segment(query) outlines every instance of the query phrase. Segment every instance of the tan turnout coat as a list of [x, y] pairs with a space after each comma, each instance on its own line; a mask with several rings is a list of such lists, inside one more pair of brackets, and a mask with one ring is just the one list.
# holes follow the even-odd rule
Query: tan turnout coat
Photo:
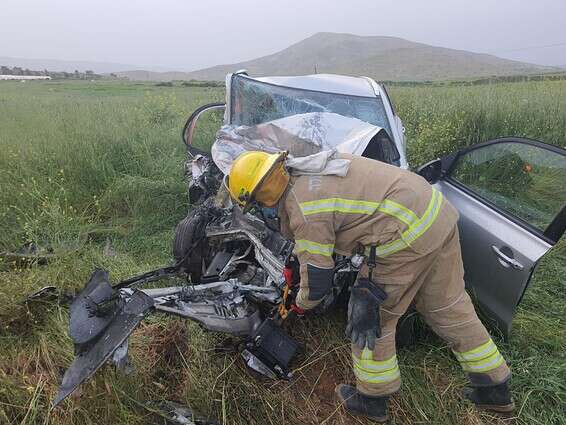
[[[346, 177], [327, 175], [292, 177], [289, 187], [280, 202], [279, 212], [282, 233], [287, 237], [295, 240], [295, 252], [300, 263], [301, 284], [296, 300], [297, 305], [306, 310], [314, 308], [331, 289], [335, 254], [350, 255], [367, 251], [369, 246], [377, 245], [377, 264], [374, 274], [376, 284], [381, 285], [389, 297], [381, 306], [381, 335], [373, 351], [352, 346], [353, 366], [359, 392], [375, 396], [391, 394], [400, 387], [400, 373], [395, 352], [395, 329], [398, 321], [412, 302], [434, 331], [448, 342], [473, 384], [486, 385], [502, 382], [510, 377], [510, 372], [503, 358], [476, 314], [472, 303], [464, 288], [463, 270], [457, 226], [458, 214], [455, 208], [423, 178], [409, 171], [370, 159], [346, 154], [340, 156], [352, 160]], [[360, 275], [367, 275], [367, 267], [362, 267]]]

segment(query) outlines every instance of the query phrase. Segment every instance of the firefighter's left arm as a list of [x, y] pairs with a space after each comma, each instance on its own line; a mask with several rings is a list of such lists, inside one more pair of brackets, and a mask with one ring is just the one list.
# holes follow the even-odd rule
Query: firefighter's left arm
[[334, 271], [334, 262], [333, 257], [335, 237], [333, 223], [329, 220], [311, 221], [309, 220], [294, 229], [295, 243], [295, 252], [300, 264], [300, 288], [296, 298], [296, 305], [302, 309], [307, 310], [316, 307], [329, 292], [332, 286]]

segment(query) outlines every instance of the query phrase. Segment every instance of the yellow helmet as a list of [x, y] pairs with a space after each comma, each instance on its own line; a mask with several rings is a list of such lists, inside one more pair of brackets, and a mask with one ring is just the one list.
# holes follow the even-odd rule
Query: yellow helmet
[[255, 200], [263, 206], [272, 207], [277, 203], [285, 190], [289, 181], [289, 176], [284, 166], [284, 161], [288, 152], [279, 152], [274, 154], [258, 151], [251, 151], [241, 154], [233, 163], [228, 177], [227, 186], [231, 197], [246, 210]]

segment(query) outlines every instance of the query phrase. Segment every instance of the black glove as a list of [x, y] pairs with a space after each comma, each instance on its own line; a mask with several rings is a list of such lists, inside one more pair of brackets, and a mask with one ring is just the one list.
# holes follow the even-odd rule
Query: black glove
[[368, 279], [360, 278], [354, 285], [351, 291], [348, 309], [348, 322], [346, 330], [346, 336], [362, 350], [366, 347], [372, 351], [375, 346], [375, 340], [381, 336], [379, 306], [387, 298], [387, 294], [379, 287]]

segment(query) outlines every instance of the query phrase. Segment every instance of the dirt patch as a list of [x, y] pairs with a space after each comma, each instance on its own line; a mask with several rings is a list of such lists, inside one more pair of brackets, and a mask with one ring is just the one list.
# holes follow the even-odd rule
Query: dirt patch
[[162, 391], [172, 395], [182, 393], [184, 377], [182, 356], [178, 352], [184, 353], [188, 352], [188, 333], [186, 323], [180, 320], [175, 320], [162, 323], [142, 324], [138, 330], [133, 335], [130, 353], [136, 353], [143, 361], [136, 362], [136, 368], [144, 369], [136, 371], [141, 375], [149, 376], [153, 384]]
[[342, 380], [340, 379], [329, 370], [323, 371], [317, 384], [314, 389], [314, 394], [322, 401], [332, 403], [335, 401], [335, 388]]
[[296, 397], [298, 404], [302, 404], [307, 418], [311, 418], [306, 423], [319, 424], [327, 419], [326, 424], [339, 424], [344, 423], [342, 416], [344, 415], [343, 409], [341, 409], [335, 395], [335, 389], [338, 384], [348, 382], [349, 370], [337, 357], [329, 355], [327, 359], [315, 362], [301, 369], [295, 386], [300, 389], [298, 398]]

